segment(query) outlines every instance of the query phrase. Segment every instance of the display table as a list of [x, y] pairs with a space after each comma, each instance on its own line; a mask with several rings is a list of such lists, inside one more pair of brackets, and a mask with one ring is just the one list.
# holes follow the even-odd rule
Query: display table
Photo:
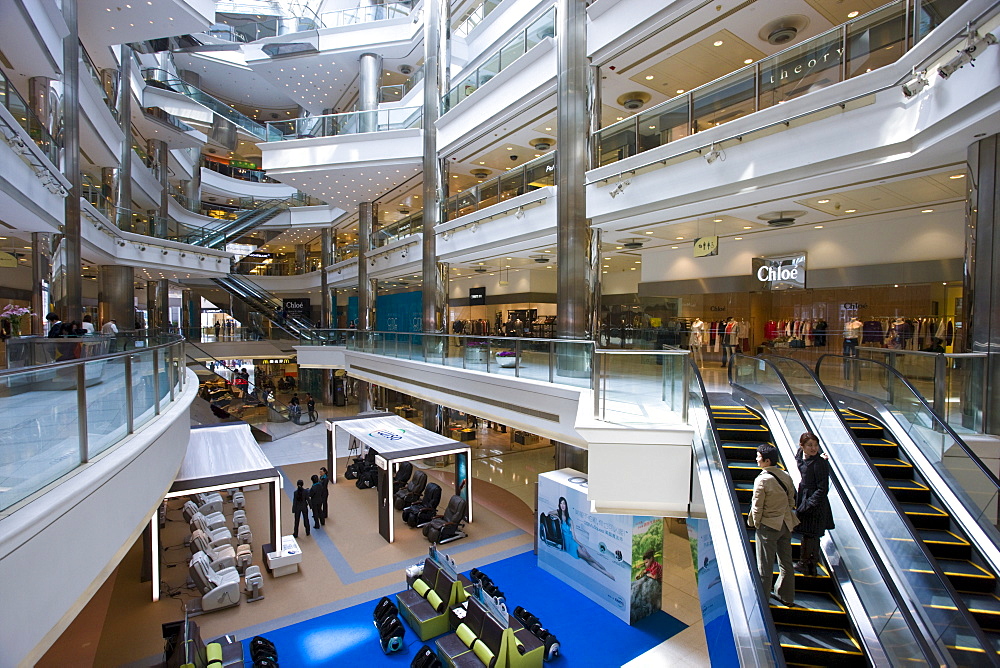
[[410, 406], [396, 406], [393, 410], [396, 414], [402, 417], [407, 418], [416, 417], [417, 413], [416, 409]]
[[477, 434], [476, 430], [469, 428], [451, 428], [452, 438], [461, 442], [470, 441], [475, 439]]
[[299, 568], [299, 564], [302, 560], [302, 552], [293, 536], [282, 536], [281, 543], [281, 550], [275, 551], [267, 552], [265, 562], [268, 570], [274, 577], [278, 577], [298, 572]]

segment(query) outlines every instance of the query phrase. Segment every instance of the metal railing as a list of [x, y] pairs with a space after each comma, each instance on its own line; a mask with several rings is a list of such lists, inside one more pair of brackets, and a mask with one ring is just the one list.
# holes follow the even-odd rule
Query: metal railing
[[412, 213], [401, 219], [385, 225], [379, 228], [375, 234], [375, 245], [381, 247], [393, 242], [423, 231], [422, 217], [422, 210], [417, 212]]
[[422, 107], [407, 107], [361, 111], [305, 117], [282, 121], [267, 122], [267, 141], [275, 141], [379, 132], [422, 127]]
[[0, 415], [4, 415], [0, 441], [0, 513], [91, 461], [94, 457], [119, 443], [138, 428], [162, 413], [183, 391], [185, 384], [184, 341], [178, 336], [140, 338], [134, 340], [135, 347], [129, 351], [82, 356], [110, 346], [110, 337], [89, 336], [74, 338], [25, 337], [25, 346], [40, 347], [60, 361], [0, 371]]
[[53, 137], [45, 125], [36, 115], [29, 105], [16, 89], [4, 72], [0, 69], [0, 103], [9, 111], [16, 121], [38, 146], [53, 165], [58, 166], [61, 146]]
[[454, 24], [451, 35], [463, 37], [467, 37], [472, 31], [476, 27], [501, 4], [502, 0], [485, 0], [463, 16], [464, 17]]
[[960, 3], [949, 3], [938, 0], [898, 0], [759, 61], [658, 104], [638, 114], [602, 129], [593, 136], [593, 168], [610, 164], [801, 96], [814, 91], [894, 63], [916, 43], [954, 11]]
[[397, 2], [372, 5], [365, 5], [352, 8], [299, 17], [281, 17], [231, 26], [227, 24], [215, 24], [206, 32], [211, 36], [229, 41], [245, 43], [267, 38], [327, 28], [332, 28], [404, 17], [410, 14], [412, 2]]
[[200, 166], [228, 177], [245, 181], [259, 183], [281, 183], [267, 176], [265, 170], [254, 169], [234, 166], [216, 161], [207, 159], [203, 157]]
[[442, 113], [445, 113], [454, 107], [546, 38], [554, 37], [556, 32], [555, 15], [555, 8], [552, 8], [511, 39], [490, 56], [486, 61], [454, 87], [442, 98]]
[[379, 91], [379, 102], [398, 102], [417, 85], [416, 84], [423, 80], [424, 70], [422, 65], [402, 84], [381, 87]]
[[443, 221], [448, 221], [537, 189], [555, 185], [556, 171], [556, 152], [553, 151], [487, 180], [463, 192], [448, 197], [443, 203]]

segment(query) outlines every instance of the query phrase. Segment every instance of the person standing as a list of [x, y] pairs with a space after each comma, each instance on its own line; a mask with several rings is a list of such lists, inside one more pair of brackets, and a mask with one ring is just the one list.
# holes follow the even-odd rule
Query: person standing
[[95, 327], [92, 321], [92, 318], [90, 314], [84, 316], [82, 321], [81, 326], [84, 331], [86, 335], [95, 334]]
[[304, 488], [304, 483], [301, 479], [297, 481], [297, 487], [293, 495], [292, 506], [292, 510], [294, 517], [293, 537], [297, 538], [300, 518], [304, 521], [306, 536], [310, 536], [310, 525], [308, 513], [309, 503], [309, 491]]
[[46, 315], [46, 320], [49, 324], [49, 330], [47, 336], [49, 338], [56, 338], [62, 336], [62, 321], [56, 313], [51, 312]]
[[215, 339], [217, 342], [220, 338], [221, 328], [221, 326], [220, 322], [216, 321], [214, 325]]
[[319, 418], [315, 408], [316, 404], [314, 397], [309, 392], [307, 395], [307, 408], [309, 421], [315, 421]]
[[105, 335], [117, 335], [118, 331], [115, 320], [114, 319], [110, 319], [104, 323], [100, 332]]
[[319, 479], [319, 476], [315, 474], [311, 476], [312, 485], [309, 491], [309, 502], [313, 515], [314, 524], [313, 528], [319, 529], [321, 524], [325, 524], [325, 519], [322, 514], [323, 498], [326, 491]]
[[[757, 450], [756, 463], [762, 470], [755, 479], [748, 521], [749, 526], [756, 529], [756, 556], [759, 571], [765, 591], [789, 607], [794, 605], [795, 588], [791, 544], [791, 532], [798, 523], [795, 514], [794, 483], [788, 474], [777, 466], [778, 452], [775, 446], [762, 443]], [[771, 589], [775, 556], [779, 565], [779, 575], [776, 585], [777, 594], [771, 593]]]
[[824, 535], [826, 530], [835, 528], [831, 509], [828, 498], [829, 482], [829, 462], [821, 455], [818, 437], [807, 432], [800, 435], [800, 449], [796, 456], [796, 461], [800, 475], [796, 513], [800, 522], [797, 530], [802, 537], [799, 561], [794, 566], [796, 571], [809, 575], [816, 575], [820, 552], [820, 538]]
[[325, 520], [328, 516], [328, 503], [330, 478], [327, 467], [320, 467], [320, 480], [323, 485], [324, 494], [323, 492], [321, 511], [322, 522], [325, 526]]

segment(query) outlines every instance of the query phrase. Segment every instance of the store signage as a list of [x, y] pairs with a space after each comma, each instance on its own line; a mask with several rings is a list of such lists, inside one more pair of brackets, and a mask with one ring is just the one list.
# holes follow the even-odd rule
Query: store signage
[[479, 287], [475, 288], [470, 288], [469, 293], [469, 306], [480, 305], [485, 305], [486, 301], [486, 291], [485, 287]]
[[310, 311], [310, 298], [301, 298], [297, 299], [282, 299], [282, 307], [284, 312], [289, 315], [307, 315]]
[[854, 302], [850, 303], [842, 303], [842, 310], [851, 311], [855, 311], [865, 309], [869, 306], [863, 303]]
[[694, 257], [718, 256], [718, 236], [703, 237], [697, 238], [693, 242], [694, 253]]
[[752, 265], [754, 278], [762, 284], [763, 289], [770, 290], [804, 289], [806, 285], [806, 255], [805, 252], [782, 256], [753, 258]]
[[17, 267], [17, 258], [13, 255], [9, 253], [4, 252], [0, 252], [0, 268], [12, 268]]
[[216, 308], [202, 308], [201, 311], [202, 313], [211, 314], [217, 314], [222, 313], [224, 312], [220, 309]]
[[728, 308], [724, 306], [711, 306], [710, 309], [711, 312], [725, 312]]

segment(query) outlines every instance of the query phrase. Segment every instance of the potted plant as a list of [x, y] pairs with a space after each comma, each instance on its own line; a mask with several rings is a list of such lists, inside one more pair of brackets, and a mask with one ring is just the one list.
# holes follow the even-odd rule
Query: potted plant
[[21, 336], [22, 317], [26, 315], [32, 315], [30, 308], [8, 304], [0, 312], [0, 319], [4, 318], [9, 320], [11, 336]]
[[498, 365], [503, 368], [514, 368], [517, 364], [517, 354], [513, 351], [499, 351], [495, 357]]
[[465, 342], [465, 357], [467, 362], [472, 363], [486, 363], [489, 348], [488, 341], [484, 340], [480, 340], [470, 339]]

